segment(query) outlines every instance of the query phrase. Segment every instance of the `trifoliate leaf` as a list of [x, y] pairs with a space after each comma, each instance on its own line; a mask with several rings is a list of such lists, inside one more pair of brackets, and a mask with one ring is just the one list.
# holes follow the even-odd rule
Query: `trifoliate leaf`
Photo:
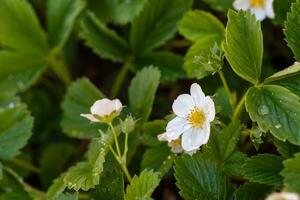
[[88, 120], [80, 116], [80, 114], [85, 114], [90, 113], [90, 108], [96, 100], [102, 99], [104, 96], [88, 79], [82, 78], [72, 83], [67, 92], [62, 105], [63, 113], [62, 126], [64, 131], [68, 136], [78, 138], [91, 138], [99, 135], [98, 130], [104, 127], [104, 125], [97, 123], [92, 123]]
[[257, 123], [261, 129], [265, 132], [269, 131], [278, 139], [285, 141], [287, 140], [292, 143], [298, 145], [300, 144], [300, 98], [285, 88], [280, 86], [270, 85], [264, 85], [259, 87], [253, 87], [249, 89], [246, 95], [246, 108], [250, 115], [251, 119]]
[[71, 32], [77, 18], [85, 6], [85, 2], [82, 0], [66, 0], [62, 1], [58, 0], [48, 0], [47, 3], [47, 26], [49, 35], [50, 45], [53, 47], [63, 47], [63, 46], [67, 40]]
[[284, 168], [281, 174], [284, 178], [284, 186], [286, 190], [298, 193], [300, 193], [300, 181], [299, 183], [300, 175], [300, 153], [296, 153], [294, 158], [292, 158], [288, 159], [283, 162]]
[[190, 11], [186, 13], [179, 23], [179, 32], [186, 38], [192, 41], [196, 42], [200, 40], [204, 40], [206, 37], [211, 38], [213, 38], [216, 42], [220, 42], [223, 39], [225, 31], [223, 24], [214, 16], [211, 14], [207, 12], [198, 10], [193, 10], [195, 11]]
[[123, 200], [124, 198], [124, 183], [123, 174], [121, 170], [113, 168], [115, 169], [109, 171], [109, 172], [104, 174], [101, 178], [100, 184], [96, 186], [94, 191], [92, 193], [91, 197], [92, 199], [103, 200]]
[[285, 23], [285, 31], [284, 31], [288, 45], [292, 50], [297, 60], [300, 60], [300, 1], [298, 0], [296, 2], [292, 4], [291, 9], [291, 13], [290, 11], [287, 15], [287, 20]]
[[80, 35], [85, 41], [86, 45], [92, 48], [95, 53], [104, 58], [109, 59], [113, 61], [123, 61], [127, 58], [129, 54], [128, 45], [126, 41], [122, 38], [115, 32], [107, 27], [102, 22], [98, 20], [92, 12], [87, 12], [85, 16], [80, 20], [81, 30]]
[[226, 174], [230, 176], [243, 177], [244, 171], [243, 167], [242, 167], [245, 162], [247, 158], [247, 155], [241, 152], [237, 151], [235, 151], [224, 161], [223, 165], [223, 169]]
[[263, 37], [260, 24], [256, 19], [256, 17], [248, 11], [241, 11], [237, 12], [230, 10], [228, 13], [228, 22], [226, 30], [224, 47], [225, 53], [226, 58], [230, 64], [232, 68], [239, 76], [248, 81], [254, 84], [258, 83], [260, 78], [262, 61], [263, 55]]
[[192, 0], [151, 0], [145, 5], [141, 13], [134, 19], [132, 23], [132, 27], [130, 33], [130, 44], [132, 49], [135, 54], [141, 54], [145, 52], [149, 51], [163, 44], [172, 37], [175, 33], [177, 29], [177, 23], [185, 12], [189, 9], [192, 3]]
[[144, 170], [139, 176], [134, 176], [129, 186], [127, 186], [124, 200], [129, 200], [146, 199], [148, 200], [151, 196], [154, 190], [158, 185], [160, 181], [159, 174], [159, 173], [151, 171]]
[[244, 171], [244, 177], [250, 181], [253, 182], [279, 187], [282, 185], [282, 181], [283, 179], [281, 175], [279, 174], [282, 169], [283, 169], [282, 158], [276, 155], [268, 154], [258, 154], [260, 155], [253, 156], [248, 159], [245, 163], [243, 167]]
[[270, 186], [254, 183], [246, 183], [242, 185], [236, 190], [233, 200], [265, 200], [266, 197], [269, 192], [270, 192], [271, 188]]
[[143, 68], [145, 66], [153, 65], [157, 67], [158, 67], [161, 72], [162, 78], [163, 80], [172, 81], [177, 80], [177, 79], [186, 77], [186, 73], [184, 71], [182, 67], [183, 65], [183, 60], [182, 56], [173, 53], [168, 51], [154, 51], [147, 53], [136, 58], [134, 62], [132, 65], [135, 70], [137, 69], [139, 70]]
[[274, 144], [275, 145], [277, 150], [282, 156], [283, 157], [287, 159], [287, 158], [291, 158], [292, 157], [298, 152], [300, 152], [300, 146], [294, 145], [286, 141], [287, 142], [283, 142], [277, 139], [275, 139]]
[[28, 111], [25, 105], [21, 103], [16, 103], [18, 104], [13, 104], [9, 107], [0, 109], [0, 122], [1, 120], [0, 127], [0, 159], [4, 159], [7, 160], [19, 154], [20, 152], [19, 150], [25, 146], [28, 140], [32, 134], [33, 122], [33, 118]]
[[291, 77], [300, 75], [300, 63], [296, 62], [295, 64], [283, 70], [278, 72], [271, 76], [266, 79], [265, 79], [264, 83], [268, 83], [281, 80], [283, 79], [287, 79]]
[[109, 22], [113, 22], [119, 24], [125, 24], [132, 21], [136, 16], [140, 13], [147, 1], [148, 0], [132, 0], [128, 1], [112, 0], [102, 0], [100, 1], [96, 0], [92, 0], [90, 1], [89, 2], [89, 7], [104, 23]]
[[205, 158], [201, 157], [201, 154], [196, 154], [191, 156], [184, 154], [181, 158], [175, 161], [175, 172], [176, 184], [180, 190], [180, 194], [184, 199], [189, 200], [216, 200], [223, 199], [226, 194], [227, 181], [225, 175], [221, 172], [219, 170], [214, 162]]
[[135, 115], [142, 123], [147, 121], [149, 117], [152, 110], [152, 107], [155, 96], [156, 91], [159, 85], [160, 73], [158, 69], [151, 66], [152, 67], [149, 67], [145, 68], [138, 72], [131, 82], [130, 86], [129, 87], [129, 101], [130, 107]]

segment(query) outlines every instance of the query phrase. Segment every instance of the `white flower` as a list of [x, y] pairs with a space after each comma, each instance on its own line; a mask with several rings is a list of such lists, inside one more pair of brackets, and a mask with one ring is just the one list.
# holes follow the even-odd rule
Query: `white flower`
[[198, 84], [194, 83], [191, 87], [190, 91], [191, 95], [187, 94], [183, 94], [177, 97], [172, 106], [174, 112], [177, 116], [167, 124], [165, 139], [169, 143], [177, 139], [182, 135], [181, 141], [181, 145], [184, 151], [188, 153], [194, 152], [200, 148], [200, 146], [207, 143], [210, 135], [210, 122], [214, 121], [215, 113], [215, 108], [213, 100], [209, 96], [205, 96], [201, 88]]
[[279, 192], [281, 193], [273, 193], [269, 195], [266, 199], [267, 200], [300, 200], [300, 197], [295, 193], [283, 192]]
[[275, 14], [273, 8], [273, 1], [275, 0], [235, 0], [233, 4], [234, 8], [238, 10], [242, 9], [243, 10], [248, 10], [248, 9], [253, 13], [254, 13], [257, 19], [261, 21], [265, 19], [266, 17], [270, 18], [274, 18], [275, 16]]
[[113, 118], [114, 118], [119, 115], [123, 107], [122, 108], [122, 104], [119, 99], [110, 100], [110, 99], [105, 98], [95, 102], [90, 109], [91, 113], [92, 114], [81, 114], [79, 115], [88, 119], [93, 122], [111, 122]]
[[164, 133], [159, 135], [158, 136], [158, 140], [161, 141], [167, 141], [169, 142], [168, 143], [168, 146], [171, 147], [171, 151], [174, 153], [179, 154], [177, 153], [182, 153], [183, 151], [183, 149], [181, 145], [181, 139], [179, 138], [175, 139], [175, 140], [168, 141], [168, 140], [168, 133]]

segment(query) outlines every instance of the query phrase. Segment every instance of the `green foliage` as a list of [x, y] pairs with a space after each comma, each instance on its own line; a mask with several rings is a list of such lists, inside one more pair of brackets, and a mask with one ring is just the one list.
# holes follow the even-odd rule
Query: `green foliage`
[[230, 103], [230, 98], [226, 92], [225, 88], [224, 87], [220, 87], [216, 92], [213, 97], [216, 107], [217, 111], [223, 116], [230, 116], [232, 113], [232, 107]]
[[135, 176], [132, 180], [130, 184], [126, 189], [126, 193], [124, 199], [124, 200], [128, 200], [147, 199], [151, 199], [150, 197], [154, 190], [158, 185], [160, 181], [159, 174], [159, 173], [151, 171], [144, 170], [139, 176]]
[[247, 158], [247, 155], [241, 152], [237, 151], [235, 151], [224, 161], [223, 165], [223, 169], [226, 174], [230, 176], [241, 177], [243, 177], [244, 173], [244, 171], [243, 166]]
[[300, 133], [299, 129], [300, 121], [300, 106], [299, 97], [292, 93], [288, 90], [280, 86], [270, 85], [265, 85], [258, 87], [253, 87], [247, 92], [246, 101], [246, 108], [249, 113], [252, 120], [258, 123], [259, 127], [265, 132], [269, 131], [278, 139], [284, 141], [288, 140], [290, 142], [294, 144], [300, 144]]
[[233, 0], [205, 0], [203, 1], [207, 3], [214, 9], [220, 11], [226, 11], [232, 7]]
[[64, 178], [64, 174], [62, 174], [62, 175], [54, 180], [52, 185], [49, 188], [47, 192], [47, 199], [51, 200], [55, 200], [62, 194], [66, 187], [63, 180]]
[[295, 0], [288, 0], [284, 1], [278, 0], [274, 0], [274, 5], [273, 3], [275, 14], [275, 19], [274, 17], [273, 22], [277, 25], [283, 25], [287, 17], [287, 13], [291, 10], [290, 9], [292, 2], [295, 2]]
[[232, 68], [239, 76], [248, 81], [254, 84], [258, 83], [260, 78], [262, 61], [263, 55], [263, 37], [260, 24], [256, 19], [254, 15], [247, 11], [242, 11], [237, 12], [230, 10], [228, 13], [228, 22], [226, 30], [224, 47], [225, 53], [226, 58], [230, 64]]
[[76, 19], [81, 12], [84, 8], [86, 3], [82, 0], [66, 0], [62, 1], [58, 0], [48, 0], [47, 3], [47, 27], [51, 46], [55, 47], [57, 46], [62, 47], [65, 43], [68, 38], [75, 23]]
[[287, 15], [287, 20], [285, 23], [285, 28], [286, 28], [284, 32], [286, 36], [286, 39], [288, 43], [288, 45], [292, 50], [296, 58], [296, 59], [300, 60], [300, 27], [300, 1], [298, 0], [296, 0], [296, 2], [292, 4], [291, 9], [291, 13], [290, 11]]
[[282, 156], [283, 157], [287, 159], [287, 158], [291, 158], [292, 157], [298, 152], [300, 152], [300, 146], [294, 145], [288, 142], [284, 142], [277, 139], [275, 139], [274, 144], [275, 145], [277, 150]]
[[141, 54], [145, 52], [149, 51], [163, 44], [172, 37], [175, 33], [177, 29], [176, 25], [182, 16], [190, 7], [192, 3], [192, 0], [184, 0], [186, 1], [178, 0], [171, 0], [167, 1], [155, 0], [150, 0], [144, 7], [141, 13], [134, 19], [132, 23], [132, 27], [130, 33], [130, 43], [132, 50], [135, 54]]
[[300, 153], [296, 153], [294, 158], [292, 158], [288, 159], [283, 162], [284, 166], [284, 168], [281, 174], [284, 178], [284, 186], [286, 190], [298, 193], [300, 193], [300, 184], [299, 180], [300, 176], [300, 167], [299, 169], [300, 161]]
[[143, 144], [147, 146], [157, 146], [161, 144], [161, 143], [162, 142], [158, 141], [157, 136], [165, 131], [165, 127], [167, 124], [165, 120], [154, 120], [156, 121], [152, 121], [146, 122], [143, 126], [143, 136], [142, 134], [143, 140]]
[[1, 120], [0, 127], [0, 159], [4, 159], [7, 160], [12, 158], [20, 153], [20, 149], [26, 145], [28, 140], [32, 134], [33, 118], [30, 114], [25, 105], [21, 103], [11, 103], [8, 107], [0, 109], [0, 122]]
[[86, 45], [92, 48], [95, 53], [104, 58], [110, 59], [114, 61], [124, 61], [128, 56], [128, 46], [127, 42], [111, 29], [107, 28], [105, 24], [98, 20], [93, 13], [87, 12], [85, 16], [81, 19], [81, 31], [80, 33], [81, 37], [85, 39]]
[[260, 155], [253, 156], [246, 161], [243, 167], [244, 169], [244, 177], [252, 182], [254, 182], [262, 184], [271, 185], [277, 187], [281, 187], [283, 178], [279, 174], [283, 167], [282, 161], [281, 157], [275, 155], [269, 154], [258, 154]]
[[279, 81], [283, 79], [285, 79], [296, 76], [300, 75], [300, 63], [298, 63], [296, 62], [295, 64], [281, 71], [280, 71], [269, 77], [264, 80], [264, 83], [267, 83]]
[[124, 198], [124, 184], [123, 175], [121, 171], [117, 169], [113, 169], [108, 172], [104, 174], [103, 175], [101, 179], [100, 184], [96, 186], [91, 196], [93, 199], [102, 200], [108, 200], [106, 199], [113, 200], [123, 200]]
[[97, 123], [92, 124], [90, 121], [81, 117], [79, 114], [90, 113], [90, 108], [96, 100], [104, 98], [104, 96], [87, 78], [83, 78], [76, 81], [69, 87], [64, 100], [62, 104], [63, 114], [62, 126], [66, 134], [71, 137], [80, 138], [91, 138], [99, 135], [98, 130], [99, 129], [103, 128], [104, 125]]
[[171, 155], [170, 148], [166, 145], [160, 145], [162, 146], [158, 146], [151, 148], [147, 149], [144, 154], [141, 163], [141, 169], [152, 169], [158, 172], [163, 163], [164, 162], [169, 158], [171, 157]]
[[259, 200], [265, 200], [266, 197], [271, 188], [270, 186], [254, 183], [246, 183], [242, 185], [236, 190], [233, 200], [254, 200], [252, 199]]
[[93, 0], [89, 1], [90, 6], [89, 6], [101, 20], [101, 21], [106, 22], [111, 22], [111, 21], [118, 24], [125, 24], [132, 21], [136, 16], [140, 13], [147, 1], [148, 0], [133, 0], [129, 1], [115, 0], [102, 0], [100, 1], [96, 0]]
[[160, 73], [158, 69], [153, 67], [147, 67], [140, 71], [131, 82], [130, 86], [129, 87], [129, 101], [130, 107], [138, 119], [139, 117], [141, 122], [146, 122], [150, 115], [152, 108], [153, 103], [155, 96], [156, 91], [158, 87], [160, 77]]
[[180, 190], [180, 194], [184, 199], [189, 200], [208, 200], [223, 199], [226, 194], [227, 181], [225, 176], [217, 167], [215, 163], [208, 159], [201, 157], [200, 154], [197, 154], [192, 156], [186, 155], [182, 155], [179, 159], [175, 161], [175, 176], [177, 181], [176, 183]]

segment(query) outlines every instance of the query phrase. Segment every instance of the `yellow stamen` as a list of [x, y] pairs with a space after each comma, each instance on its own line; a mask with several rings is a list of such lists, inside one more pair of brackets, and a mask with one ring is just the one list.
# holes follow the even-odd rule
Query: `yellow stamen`
[[205, 114], [202, 109], [196, 108], [194, 108], [190, 113], [188, 116], [188, 120], [190, 124], [191, 124], [193, 128], [203, 128], [204, 124], [206, 120]]
[[250, 6], [253, 7], [263, 7], [265, 3], [265, 0], [250, 0]]
[[170, 143], [171, 147], [176, 148], [181, 147], [181, 140], [179, 137], [178, 139], [172, 140]]

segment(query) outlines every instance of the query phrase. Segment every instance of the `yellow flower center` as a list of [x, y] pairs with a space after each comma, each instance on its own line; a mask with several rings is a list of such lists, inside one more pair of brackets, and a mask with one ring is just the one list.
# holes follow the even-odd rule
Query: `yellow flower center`
[[191, 124], [193, 128], [203, 128], [204, 124], [206, 119], [205, 114], [203, 110], [198, 108], [194, 108], [190, 113], [188, 116], [188, 120], [190, 124]]
[[253, 7], [263, 7], [265, 3], [265, 0], [250, 0], [250, 6]]
[[181, 146], [181, 140], [179, 137], [178, 139], [172, 140], [170, 143], [171, 147], [176, 148], [182, 147]]

